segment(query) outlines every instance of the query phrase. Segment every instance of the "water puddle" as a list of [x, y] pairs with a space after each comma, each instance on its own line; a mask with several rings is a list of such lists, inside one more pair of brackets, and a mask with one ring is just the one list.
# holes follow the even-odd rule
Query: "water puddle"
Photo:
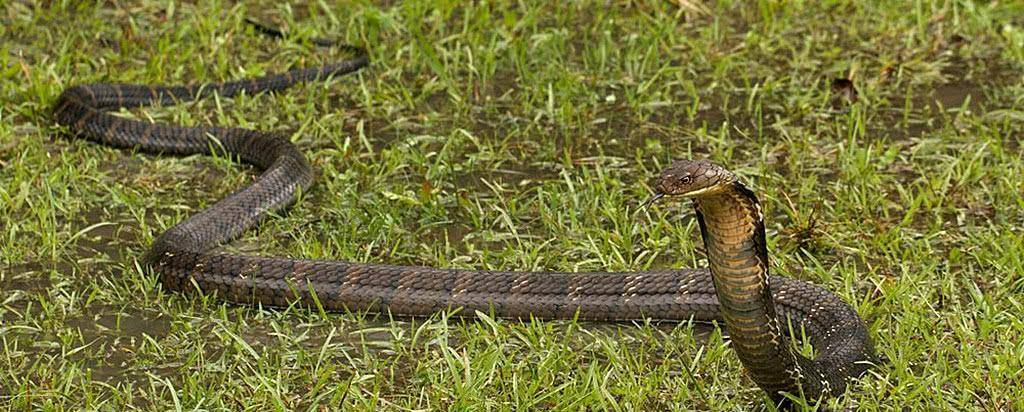
[[140, 338], [146, 335], [156, 338], [161, 338], [167, 335], [170, 330], [170, 322], [159, 312], [127, 307], [122, 308], [108, 305], [97, 305], [87, 307], [79, 314], [66, 320], [65, 324], [70, 328], [80, 330], [83, 340], [90, 341], [98, 339], [111, 339], [113, 344], [122, 339], [132, 340]]

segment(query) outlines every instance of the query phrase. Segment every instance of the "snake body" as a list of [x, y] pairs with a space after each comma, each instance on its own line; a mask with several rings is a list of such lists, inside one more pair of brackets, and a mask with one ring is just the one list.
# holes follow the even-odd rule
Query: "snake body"
[[[63, 91], [53, 109], [55, 119], [75, 136], [112, 146], [159, 154], [227, 154], [262, 170], [257, 180], [160, 234], [142, 260], [144, 268], [158, 275], [163, 286], [172, 290], [209, 292], [233, 302], [285, 306], [297, 301], [335, 311], [389, 311], [394, 314], [427, 315], [455, 307], [470, 315], [477, 310], [509, 318], [574, 318], [605, 321], [638, 319], [716, 321], [725, 323], [733, 345], [751, 378], [775, 400], [783, 400], [782, 393], [802, 393], [808, 398], [841, 395], [851, 379], [860, 376], [876, 357], [866, 328], [856, 311], [831, 292], [812, 284], [768, 274], [768, 260], [763, 223], [756, 197], [727, 171], [704, 161], [679, 161], [665, 171], [657, 187], [662, 194], [679, 194], [694, 198], [711, 269], [677, 269], [615, 273], [584, 273], [485, 271], [238, 255], [214, 250], [255, 225], [269, 213], [287, 206], [314, 181], [311, 165], [284, 135], [238, 128], [188, 127], [138, 121], [108, 114], [109, 109], [181, 102], [217, 94], [224, 96], [280, 90], [302, 81], [313, 81], [357, 71], [369, 64], [362, 50], [345, 46], [356, 52], [355, 58], [315, 68], [296, 69], [273, 75], [232, 82], [170, 87], [118, 84], [75, 85]], [[811, 360], [795, 352], [788, 335], [804, 331], [819, 355]], [[686, 194], [677, 180], [682, 175], [716, 181], [698, 194]]]

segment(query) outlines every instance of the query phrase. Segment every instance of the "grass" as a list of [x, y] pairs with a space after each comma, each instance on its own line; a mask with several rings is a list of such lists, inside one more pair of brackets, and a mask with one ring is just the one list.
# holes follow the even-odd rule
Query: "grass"
[[[212, 297], [177, 295], [140, 272], [135, 261], [158, 233], [252, 179], [252, 169], [216, 157], [153, 157], [67, 139], [47, 111], [63, 88], [99, 81], [164, 84], [231, 80], [329, 61], [337, 56], [302, 41], [321, 34], [369, 46], [374, 66], [360, 74], [277, 93], [126, 111], [122, 115], [171, 123], [231, 125], [289, 132], [320, 172], [316, 185], [298, 204], [226, 248], [247, 253], [468, 268], [536, 270], [621, 270], [706, 265], [689, 206], [665, 205], [637, 214], [653, 175], [674, 157], [710, 158], [740, 173], [762, 197], [775, 272], [824, 285], [856, 307], [888, 360], [828, 406], [864, 410], [1024, 410], [1024, 239], [1024, 152], [1021, 147], [1024, 113], [1024, 4], [918, 0], [900, 7], [887, 2], [660, 1], [482, 4], [437, 0], [390, 5], [262, 2], [243, 5], [142, 0], [116, 6], [57, 0], [42, 5], [14, 0], [0, 3], [0, 405], [10, 409], [313, 409], [342, 406], [352, 410], [744, 410], [764, 403], [720, 332], [698, 325], [463, 320], [443, 314], [425, 320], [374, 314], [325, 314], [297, 308], [275, 311], [224, 304]], [[296, 38], [281, 43], [254, 35], [242, 22], [246, 16], [287, 28]], [[853, 79], [856, 102], [831, 86], [834, 78]]]

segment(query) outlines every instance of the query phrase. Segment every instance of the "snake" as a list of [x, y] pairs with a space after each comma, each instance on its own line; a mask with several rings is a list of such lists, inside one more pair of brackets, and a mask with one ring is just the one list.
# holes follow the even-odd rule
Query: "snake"
[[[114, 110], [158, 104], [169, 105], [216, 95], [223, 97], [279, 91], [300, 82], [322, 81], [356, 72], [370, 64], [364, 48], [317, 39], [317, 46], [337, 46], [352, 57], [315, 67], [301, 68], [235, 81], [174, 86], [109, 83], [78, 84], [62, 90], [52, 109], [53, 118], [73, 138], [82, 138], [108, 146], [161, 155], [223, 155], [254, 166], [262, 171], [254, 181], [162, 232], [139, 260], [144, 271], [158, 277], [161, 286], [177, 292], [211, 294], [229, 302], [277, 307], [299, 304], [342, 312], [369, 311], [421, 317], [457, 309], [472, 316], [478, 311], [509, 319], [574, 319], [594, 321], [656, 320], [661, 321], [723, 323], [732, 346], [752, 381], [776, 402], [783, 403], [794, 396], [819, 399], [840, 396], [878, 360], [867, 327], [854, 308], [822, 286], [770, 274], [764, 220], [756, 195], [731, 171], [707, 160], [689, 159], [673, 161], [657, 178], [650, 204], [664, 197], [692, 200], [709, 263], [707, 268], [680, 268], [627, 272], [533, 272], [476, 270], [244, 255], [219, 251], [219, 247], [260, 223], [266, 216], [295, 202], [298, 195], [311, 187], [315, 171], [287, 134], [232, 127], [200, 126], [191, 127], [142, 121], [112, 114]], [[803, 337], [817, 352], [813, 358], [800, 354], [793, 340]], [[260, 33], [283, 38], [283, 32], [251, 22]]]

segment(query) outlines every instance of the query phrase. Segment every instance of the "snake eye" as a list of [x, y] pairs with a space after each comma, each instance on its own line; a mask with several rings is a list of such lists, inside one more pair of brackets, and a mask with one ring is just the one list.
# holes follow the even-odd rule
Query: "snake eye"
[[684, 176], [679, 179], [679, 183], [683, 185], [687, 185], [691, 183], [692, 181], [692, 177], [689, 175], [685, 175], [687, 176]]

